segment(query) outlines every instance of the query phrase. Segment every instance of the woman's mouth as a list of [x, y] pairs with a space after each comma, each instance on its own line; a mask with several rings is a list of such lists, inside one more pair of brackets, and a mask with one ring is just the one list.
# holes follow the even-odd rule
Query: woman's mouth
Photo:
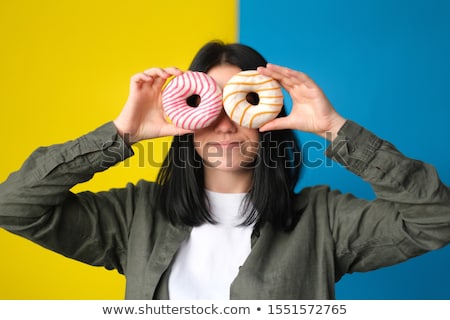
[[241, 142], [237, 141], [223, 140], [224, 141], [213, 142], [209, 142], [207, 143], [207, 147], [213, 147], [219, 149], [225, 149], [240, 148]]

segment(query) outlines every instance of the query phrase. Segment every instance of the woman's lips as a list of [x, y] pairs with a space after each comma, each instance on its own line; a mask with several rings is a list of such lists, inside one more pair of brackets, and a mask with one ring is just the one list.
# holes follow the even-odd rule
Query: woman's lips
[[209, 142], [208, 145], [207, 143], [208, 147], [213, 147], [226, 149], [233, 148], [239, 148], [241, 144], [239, 141], [219, 141], [217, 142]]

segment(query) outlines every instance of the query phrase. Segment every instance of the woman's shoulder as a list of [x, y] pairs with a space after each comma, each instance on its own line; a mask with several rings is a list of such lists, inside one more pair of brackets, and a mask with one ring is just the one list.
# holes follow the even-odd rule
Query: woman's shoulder
[[155, 182], [147, 180], [141, 179], [135, 182], [128, 182], [125, 186], [119, 187], [113, 187], [107, 190], [96, 193], [99, 195], [106, 198], [116, 199], [119, 201], [124, 201], [135, 204], [144, 202], [149, 203], [153, 203], [158, 193], [159, 185]]
[[155, 191], [160, 187], [156, 182], [143, 179], [139, 179], [134, 185], [136, 189], [136, 190]]
[[316, 201], [319, 199], [323, 199], [334, 193], [341, 193], [338, 191], [330, 189], [332, 188], [328, 185], [318, 185], [314, 186], [308, 186], [303, 188], [298, 192], [294, 194], [294, 205], [297, 205], [309, 203], [312, 201]]
[[153, 181], [142, 179], [139, 180], [133, 183], [128, 183], [126, 188], [131, 188], [133, 193], [137, 200], [138, 199], [142, 197], [150, 201], [152, 201], [157, 194], [160, 187], [160, 185]]
[[341, 197], [342, 193], [338, 190], [333, 189], [328, 185], [318, 185], [316, 186], [309, 186], [304, 188], [294, 195], [293, 201], [293, 205], [294, 211], [304, 217], [305, 216], [315, 217], [314, 220], [321, 216], [328, 219], [330, 212], [335, 205]]

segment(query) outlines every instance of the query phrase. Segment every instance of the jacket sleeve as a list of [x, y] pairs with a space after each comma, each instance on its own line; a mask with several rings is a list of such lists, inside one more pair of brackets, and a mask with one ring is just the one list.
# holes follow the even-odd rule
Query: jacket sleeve
[[133, 206], [133, 186], [99, 193], [84, 192], [74, 195], [70, 190], [74, 185], [91, 179], [96, 172], [103, 171], [127, 157], [132, 156], [132, 151], [121, 139], [112, 123], [108, 123], [94, 131], [75, 140], [48, 147], [42, 147], [33, 152], [18, 171], [11, 174], [0, 186], [0, 227], [29, 239], [49, 249], [78, 260], [94, 265], [100, 265], [123, 272], [127, 242], [128, 227], [132, 218]]
[[410, 159], [401, 154], [393, 145], [380, 139], [370, 132], [348, 120], [339, 132], [337, 137], [327, 149], [327, 155], [337, 161], [351, 171], [370, 183], [376, 195], [376, 199], [372, 201], [357, 199], [353, 195], [331, 192], [328, 197], [331, 229], [335, 243], [337, 273], [341, 275], [348, 272], [367, 271], [394, 264], [444, 246], [450, 242], [450, 190], [440, 180], [434, 167], [417, 160]]

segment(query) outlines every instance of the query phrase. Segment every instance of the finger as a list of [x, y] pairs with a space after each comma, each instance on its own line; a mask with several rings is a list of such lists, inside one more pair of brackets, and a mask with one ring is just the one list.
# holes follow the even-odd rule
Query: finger
[[278, 80], [279, 77], [283, 77], [290, 80], [283, 81], [280, 79], [279, 81], [291, 86], [296, 86], [304, 85], [309, 88], [314, 88], [317, 86], [312, 79], [306, 74], [302, 72], [278, 65], [270, 63], [268, 63], [266, 68], [268, 73], [272, 72], [274, 78]]
[[158, 77], [160, 77], [165, 79], [169, 77], [170, 75], [168, 72], [161, 68], [149, 68], [151, 69], [146, 69], [143, 73], [144, 75], [155, 78]]
[[162, 88], [166, 82], [166, 78], [158, 77], [156, 79], [155, 77], [153, 84], [158, 88], [162, 89]]
[[151, 76], [147, 74], [143, 73], [140, 73], [133, 76], [132, 76], [131, 80], [135, 82], [142, 82], [153, 81], [154, 78]]
[[282, 66], [271, 63], [268, 63], [266, 67], [267, 69], [283, 76], [290, 77], [295, 76], [304, 75], [304, 74], [298, 71]]
[[180, 68], [174, 67], [167, 67], [169, 68], [165, 68], [164, 70], [171, 75], [173, 75], [177, 76], [182, 74], [184, 72], [179, 69]]
[[308, 78], [303, 73], [284, 67], [278, 65], [272, 64], [269, 63], [267, 66], [268, 70], [272, 71], [278, 77], [284, 77], [290, 80], [292, 84], [294, 84], [298, 85], [305, 81]]
[[278, 81], [284, 88], [288, 90], [296, 85], [296, 83], [293, 79], [282, 72], [284, 70], [280, 70], [269, 68], [268, 69], [269, 64], [267, 67], [260, 67], [256, 70], [263, 75], [270, 77]]
[[261, 132], [265, 132], [268, 131], [277, 130], [290, 129], [289, 124], [288, 117], [284, 117], [280, 118], [276, 118], [268, 122], [259, 128], [260, 133]]
[[180, 71], [175, 68], [168, 68], [169, 70], [167, 71], [161, 68], [151, 68], [137, 74], [132, 77], [132, 82], [137, 84], [141, 86], [145, 85], [146, 86], [151, 86], [155, 85], [157, 87], [162, 87], [167, 79], [174, 73], [176, 74]]
[[161, 130], [161, 135], [164, 136], [175, 136], [182, 135], [190, 133], [193, 133], [193, 131], [191, 130], [184, 129], [168, 123], [168, 124], [164, 126]]
[[135, 86], [141, 89], [144, 84], [152, 85], [154, 79], [151, 77], [142, 73], [138, 74], [137, 74], [131, 77], [130, 83], [130, 87], [135, 87]]

